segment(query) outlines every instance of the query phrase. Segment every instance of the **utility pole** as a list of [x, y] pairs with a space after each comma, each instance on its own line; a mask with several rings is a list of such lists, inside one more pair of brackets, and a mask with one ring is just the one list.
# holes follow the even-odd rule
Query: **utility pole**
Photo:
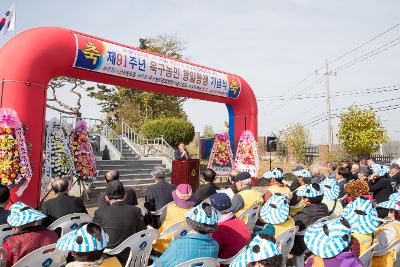
[[330, 75], [336, 75], [336, 73], [330, 72], [328, 68], [328, 61], [326, 58], [326, 73], [323, 75], [325, 75], [326, 83], [326, 95], [327, 115], [328, 135], [328, 142], [329, 150], [332, 150], [333, 148], [333, 132], [332, 125], [331, 106], [331, 101], [329, 81]]

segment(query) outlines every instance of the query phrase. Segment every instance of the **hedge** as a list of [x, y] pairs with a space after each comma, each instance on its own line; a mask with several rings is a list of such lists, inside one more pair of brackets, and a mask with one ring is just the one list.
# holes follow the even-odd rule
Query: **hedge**
[[141, 132], [145, 137], [150, 139], [159, 137], [163, 136], [164, 138], [171, 146], [176, 147], [182, 142], [188, 144], [192, 141], [195, 135], [194, 127], [192, 123], [188, 121], [183, 119], [171, 118], [160, 118], [162, 119], [150, 120], [144, 123], [141, 128]]

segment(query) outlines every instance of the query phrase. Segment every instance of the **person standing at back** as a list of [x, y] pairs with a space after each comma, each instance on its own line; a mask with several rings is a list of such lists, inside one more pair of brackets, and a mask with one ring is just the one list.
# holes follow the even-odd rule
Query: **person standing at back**
[[4, 185], [0, 184], [0, 225], [7, 224], [7, 218], [10, 212], [4, 208], [8, 205], [10, 197], [10, 192], [8, 188]]
[[71, 196], [68, 194], [69, 182], [66, 180], [58, 178], [53, 181], [52, 185], [52, 189], [56, 196], [55, 198], [46, 201], [42, 204], [41, 209], [43, 213], [48, 217], [43, 220], [42, 225], [47, 228], [50, 225], [55, 221], [63, 216], [75, 213], [88, 213], [84, 205], [82, 198]]
[[349, 180], [351, 180], [351, 174], [348, 169], [348, 168], [343, 167], [339, 167], [337, 170], [336, 176], [336, 180], [338, 184], [339, 188], [339, 194], [338, 198], [341, 198], [345, 196], [345, 194], [344, 187]]
[[[135, 191], [132, 187], [124, 189], [126, 190], [126, 194], [125, 203], [129, 205], [138, 205], [137, 197]], [[120, 175], [118, 171], [114, 170], [111, 170], [106, 173], [104, 177], [107, 184], [112, 181], [117, 180], [119, 181], [120, 177]], [[106, 197], [105, 193], [104, 193], [99, 196], [98, 201], [98, 208], [101, 208], [109, 205], [110, 204], [106, 201]]]
[[220, 188], [214, 184], [214, 182], [216, 175], [215, 171], [211, 169], [206, 169], [203, 173], [204, 181], [205, 179], [205, 184], [201, 185], [197, 190], [195, 194], [196, 203], [195, 204], [196, 206], [211, 196], [217, 193], [217, 192]]
[[400, 160], [396, 160], [392, 162], [390, 166], [390, 170], [389, 175], [388, 175], [394, 191], [398, 191], [400, 184]]

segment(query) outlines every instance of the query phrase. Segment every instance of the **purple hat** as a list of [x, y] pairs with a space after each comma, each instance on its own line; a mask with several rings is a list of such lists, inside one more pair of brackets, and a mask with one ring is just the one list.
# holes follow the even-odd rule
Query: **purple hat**
[[181, 208], [187, 209], [195, 206], [195, 201], [192, 190], [191, 186], [188, 184], [180, 184], [176, 187], [178, 188], [172, 192], [172, 196], [176, 205]]

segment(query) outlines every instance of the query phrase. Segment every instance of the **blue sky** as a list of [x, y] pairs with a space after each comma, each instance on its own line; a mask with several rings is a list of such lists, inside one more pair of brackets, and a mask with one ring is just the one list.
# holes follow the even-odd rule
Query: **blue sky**
[[[260, 100], [259, 105], [259, 134], [264, 135], [283, 128], [291, 122], [307, 122], [326, 111], [325, 99], [310, 99], [285, 102], [275, 100], [271, 97], [282, 95], [313, 71], [325, 63], [325, 59], [332, 60], [400, 22], [398, 15], [400, 4], [398, 0], [375, 1], [371, 0], [333, 1], [308, 0], [274, 1], [270, 0], [244, 1], [231, 0], [173, 1], [94, 0], [82, 1], [19, 0], [17, 7], [17, 32], [40, 26], [58, 26], [72, 29], [122, 43], [137, 46], [139, 38], [166, 34], [175, 35], [187, 44], [185, 55], [190, 61], [241, 75], [247, 80]], [[399, 84], [398, 66], [400, 57], [400, 44], [349, 68], [338, 72], [331, 80], [331, 91], [352, 92], [358, 90]], [[209, 124], [217, 130], [223, 130], [223, 122], [228, 119], [225, 105], [201, 101], [190, 100], [184, 106], [197, 131], [202, 131], [204, 125]], [[374, 106], [386, 106], [400, 103], [397, 99], [388, 101], [399, 96], [398, 91], [375, 94], [357, 94], [332, 98], [332, 109], [340, 109], [349, 105], [385, 101]], [[400, 36], [400, 26], [330, 66], [333, 69]], [[400, 140], [400, 120], [397, 109], [379, 113], [392, 139]], [[325, 92], [325, 82], [310, 89], [305, 87], [321, 77], [321, 70], [317, 75], [313, 74], [303, 83], [291, 90], [288, 94], [317, 94]], [[101, 118], [100, 108], [96, 106], [95, 100], [85, 97], [83, 101], [83, 112], [85, 116]], [[314, 143], [326, 142], [326, 122], [309, 129]], [[4, 13], [12, 4], [12, 0], [0, 0], [0, 12]], [[68, 104], [73, 99], [65, 90], [60, 95]], [[0, 39], [0, 45], [12, 38], [10, 34]], [[48, 110], [48, 118], [57, 115]], [[338, 121], [334, 119], [333, 124], [336, 132]]]

